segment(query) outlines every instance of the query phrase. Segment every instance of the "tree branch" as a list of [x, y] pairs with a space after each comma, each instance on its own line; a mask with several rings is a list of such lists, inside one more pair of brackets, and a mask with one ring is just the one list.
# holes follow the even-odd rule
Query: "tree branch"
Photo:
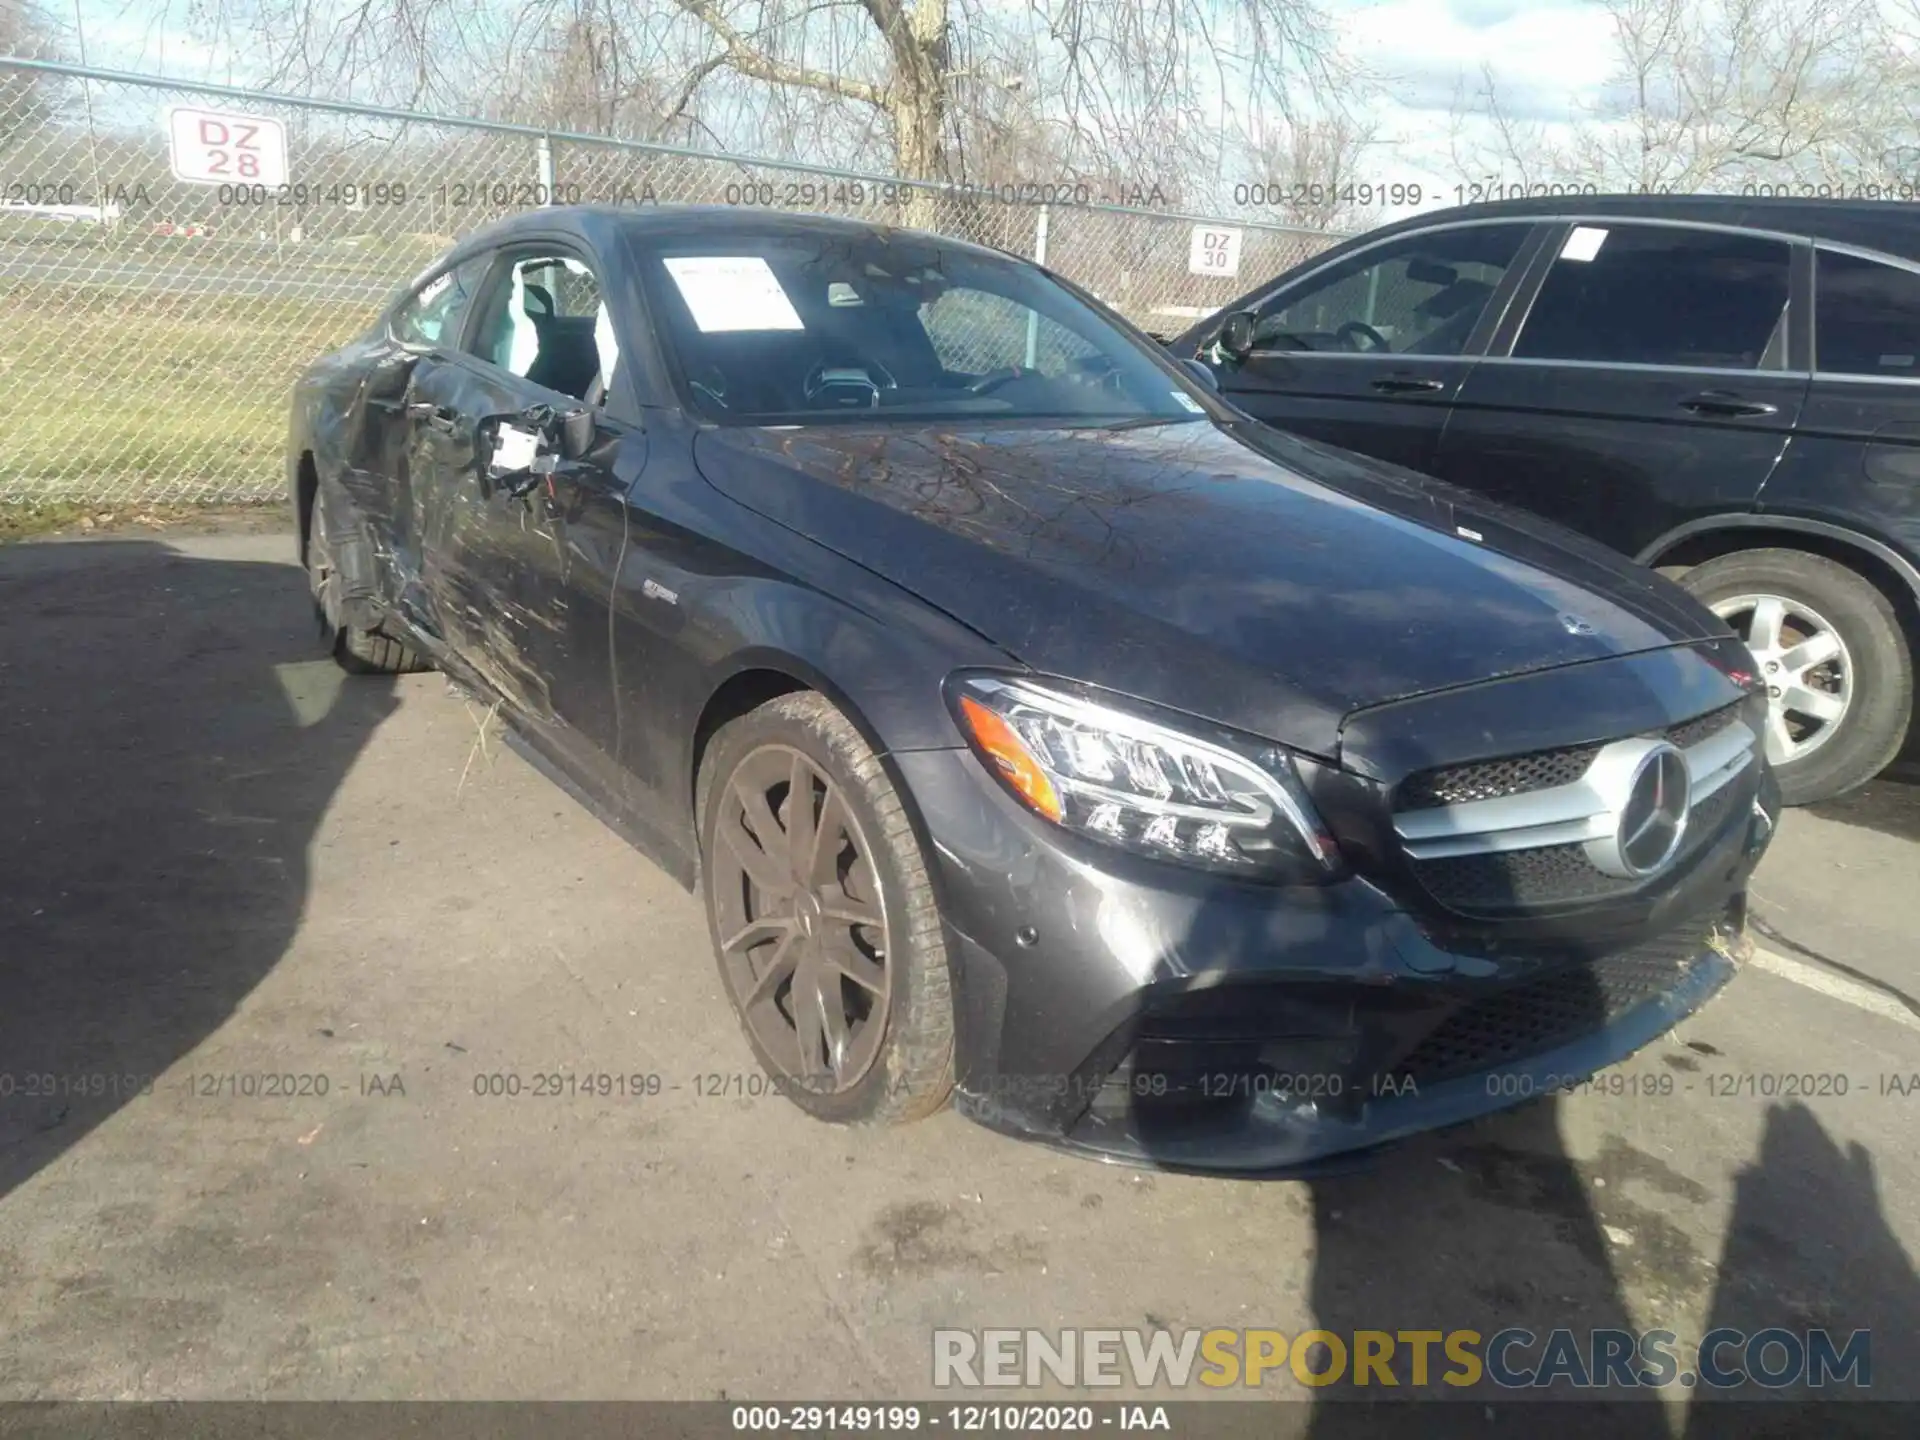
[[715, 35], [726, 48], [720, 62], [743, 76], [775, 85], [793, 86], [822, 92], [880, 107], [885, 105], [885, 94], [880, 88], [869, 83], [780, 61], [754, 48], [728, 23], [711, 0], [675, 0], [676, 4]]

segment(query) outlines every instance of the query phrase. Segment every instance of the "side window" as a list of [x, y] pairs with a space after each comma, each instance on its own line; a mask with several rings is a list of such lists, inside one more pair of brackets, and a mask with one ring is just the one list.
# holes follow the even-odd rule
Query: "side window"
[[588, 265], [573, 256], [548, 253], [518, 256], [496, 274], [468, 348], [477, 356], [534, 384], [596, 405], [602, 401], [618, 363], [618, 345], [599, 281]]
[[1254, 341], [1256, 349], [1458, 356], [1528, 235], [1528, 224], [1466, 226], [1413, 236], [1365, 252], [1270, 298], [1257, 312]]
[[1098, 354], [1096, 347], [1063, 326], [1008, 297], [959, 286], [920, 306], [919, 320], [944, 370], [977, 376], [1012, 367], [1030, 368], [1052, 378], [1067, 375]]
[[1815, 367], [1827, 373], [1920, 379], [1920, 275], [1910, 270], [1841, 253], [1822, 250], [1817, 253], [1815, 296]]
[[1513, 350], [1515, 357], [1691, 367], [1779, 368], [1773, 356], [1783, 348], [1791, 248], [1786, 242], [1732, 233], [1650, 225], [1575, 225], [1548, 273]]
[[394, 336], [405, 344], [429, 346], [449, 342], [455, 338], [460, 317], [471, 294], [485, 273], [487, 263], [485, 257], [476, 257], [440, 274], [403, 302], [392, 314], [391, 327]]

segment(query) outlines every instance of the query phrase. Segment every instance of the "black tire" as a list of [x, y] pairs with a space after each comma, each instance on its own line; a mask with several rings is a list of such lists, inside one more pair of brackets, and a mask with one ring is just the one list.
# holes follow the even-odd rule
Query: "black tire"
[[425, 672], [433, 668], [431, 661], [401, 641], [376, 628], [366, 629], [340, 620], [339, 577], [331, 568], [331, 554], [321, 505], [314, 503], [310, 518], [310, 535], [305, 558], [311, 592], [323, 637], [327, 637], [333, 659], [348, 673], [388, 675]]
[[1679, 582], [1709, 607], [1748, 595], [1773, 595], [1823, 616], [1847, 648], [1853, 695], [1831, 736], [1800, 758], [1775, 766], [1785, 804], [1803, 805], [1837, 797], [1872, 779], [1898, 755], [1913, 712], [1914, 656], [1892, 603], [1882, 591], [1852, 569], [1822, 556], [1790, 549], [1760, 549], [1729, 554], [1688, 569]]
[[405, 643], [378, 630], [368, 630], [350, 625], [341, 625], [337, 631], [333, 652], [336, 662], [348, 673], [392, 675], [424, 672], [433, 669], [432, 663]]
[[[707, 746], [696, 785], [702, 884], [712, 942], [724, 989], [756, 1058], [775, 1088], [820, 1121], [844, 1125], [885, 1125], [918, 1120], [944, 1108], [954, 1084], [954, 1003], [943, 929], [928, 870], [904, 806], [886, 771], [851, 721], [825, 697], [815, 692], [795, 692], [768, 703], [722, 727]], [[723, 911], [731, 913], [745, 880], [721, 836], [723, 818], [737, 824], [741, 777], [798, 752], [816, 771], [825, 798], [837, 791], [852, 822], [846, 833], [847, 855], [862, 848], [871, 856], [886, 940], [880, 962], [886, 973], [886, 1012], [871, 1041], [871, 1058], [858, 1078], [832, 1090], [774, 1055], [742, 1003], [742, 967], [756, 962], [729, 956], [724, 944]], [[767, 1002], [792, 1008], [800, 971], [791, 959], [789, 979], [776, 981]], [[764, 817], [784, 828], [793, 807], [785, 799]], [[829, 798], [818, 801], [818, 827], [825, 827]], [[817, 827], [811, 803], [806, 823], [810, 833], [827, 834]], [[851, 983], [834, 976], [836, 994]]]

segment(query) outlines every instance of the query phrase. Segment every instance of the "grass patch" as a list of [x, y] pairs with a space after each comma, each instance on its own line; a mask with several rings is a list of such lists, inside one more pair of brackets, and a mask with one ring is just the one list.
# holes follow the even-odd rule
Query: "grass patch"
[[368, 308], [274, 297], [143, 294], [99, 287], [43, 286], [0, 294], [0, 386], [9, 398], [9, 420], [0, 434], [0, 500], [52, 502], [77, 494], [111, 496], [113, 501], [255, 497], [274, 493], [283, 486], [289, 394], [294, 380], [313, 359], [362, 331], [372, 315]]
[[89, 516], [93, 507], [76, 502], [49, 502], [44, 504], [19, 503], [15, 504], [0, 503], [0, 544], [63, 532]]
[[92, 536], [155, 536], [163, 534], [290, 534], [296, 525], [291, 508], [286, 501], [242, 505], [113, 503], [68, 501], [0, 503], [0, 544], [46, 538]]

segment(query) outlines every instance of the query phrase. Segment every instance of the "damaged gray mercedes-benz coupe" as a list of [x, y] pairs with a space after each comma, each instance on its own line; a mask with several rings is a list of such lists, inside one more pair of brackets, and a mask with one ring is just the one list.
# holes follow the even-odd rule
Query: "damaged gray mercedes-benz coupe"
[[540, 210], [470, 236], [418, 277], [363, 336], [312, 366], [293, 396], [289, 469], [306, 569], [329, 641], [350, 668], [437, 668], [496, 703], [530, 759], [702, 898], [725, 987], [768, 1083], [826, 1122], [911, 1120], [949, 1104], [1002, 1131], [1106, 1158], [1176, 1169], [1288, 1174], [1576, 1084], [1662, 1035], [1727, 982], [1744, 951], [1746, 883], [1771, 834], [1779, 799], [1761, 740], [1767, 701], [1745, 646], [1676, 585], [1564, 530], [1402, 468], [1269, 430], [1221, 399], [1204, 368], [1183, 364], [1072, 284], [1026, 261], [950, 239], [844, 220], [697, 208]]

